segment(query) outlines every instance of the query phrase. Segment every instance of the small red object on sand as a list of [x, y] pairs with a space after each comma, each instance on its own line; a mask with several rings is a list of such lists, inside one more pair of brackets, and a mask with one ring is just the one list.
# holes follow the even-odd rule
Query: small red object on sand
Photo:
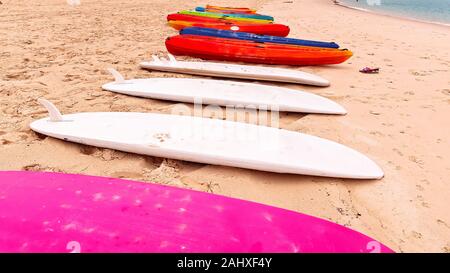
[[359, 72], [364, 73], [374, 74], [375, 73], [379, 73], [379, 70], [381, 69], [377, 68], [373, 68], [365, 67], [361, 69], [360, 68]]

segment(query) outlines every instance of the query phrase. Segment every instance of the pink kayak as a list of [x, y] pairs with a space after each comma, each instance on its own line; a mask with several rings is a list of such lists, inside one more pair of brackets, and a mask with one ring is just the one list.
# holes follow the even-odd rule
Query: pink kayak
[[255, 252], [392, 252], [389, 248], [362, 234], [336, 224], [310, 216], [261, 204], [206, 193], [154, 184], [135, 182], [126, 180], [69, 174], [9, 171], [0, 173], [0, 252], [209, 252], [232, 252], [236, 253]]

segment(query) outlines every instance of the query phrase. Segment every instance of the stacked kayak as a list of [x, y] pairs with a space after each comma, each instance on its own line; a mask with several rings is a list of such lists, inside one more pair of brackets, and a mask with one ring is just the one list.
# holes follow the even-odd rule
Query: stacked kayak
[[200, 12], [212, 12], [216, 13], [233, 14], [252, 14], [259, 15], [254, 11], [250, 10], [246, 11], [245, 10], [241, 11], [235, 10], [230, 10], [222, 9], [224, 10], [218, 9], [209, 8], [201, 7], [197, 7], [196, 6], [195, 11]]
[[252, 41], [262, 43], [268, 43], [287, 44], [296, 45], [317, 47], [332, 48], [339, 48], [339, 45], [333, 42], [326, 42], [307, 40], [288, 38], [279, 37], [275, 36], [262, 35], [258, 35], [250, 33], [240, 32], [236, 32], [228, 30], [218, 30], [213, 28], [197, 27], [192, 27], [188, 28], [185, 28], [180, 31], [180, 34], [185, 35], [185, 34], [192, 35], [206, 36], [224, 38], [243, 40]]
[[172, 27], [180, 31], [180, 35], [166, 39], [166, 48], [172, 55], [189, 56], [209, 60], [232, 61], [252, 63], [301, 66], [308, 65], [326, 65], [342, 63], [352, 56], [352, 52], [345, 49], [339, 49], [339, 45], [334, 42], [289, 38], [285, 37], [291, 32], [288, 26], [273, 23], [273, 16], [258, 14], [255, 9], [211, 6], [205, 7], [198, 7], [194, 10], [181, 11], [167, 16], [168, 24]]
[[236, 32], [246, 32], [261, 35], [267, 35], [285, 37], [288, 35], [290, 30], [288, 26], [281, 24], [274, 24], [274, 19], [272, 16], [256, 14], [254, 10], [243, 8], [234, 8], [210, 6], [204, 7], [197, 7], [195, 11], [187, 10], [176, 13], [170, 14], [167, 17], [168, 24], [177, 30], [180, 30], [187, 27], [202, 27], [233, 31]]
[[267, 35], [281, 37], [286, 37], [289, 33], [290, 30], [288, 26], [280, 24], [246, 24], [223, 22], [194, 22], [178, 20], [172, 20], [167, 23], [172, 27], [177, 30], [182, 30], [186, 28], [194, 27], [203, 28], [210, 28], [218, 30], [227, 30], [233, 32], [257, 34], [258, 35]]
[[252, 41], [193, 35], [177, 35], [166, 39], [166, 48], [171, 54], [188, 56], [210, 60], [215, 60], [232, 61], [253, 63], [302, 66], [305, 65], [321, 65], [338, 64], [344, 62], [352, 56], [352, 51], [330, 48], [326, 48], [270, 43], [260, 43]]
[[206, 7], [198, 7], [197, 6], [196, 11], [206, 11], [213, 12], [232, 13], [238, 13], [255, 14], [256, 12], [256, 10], [248, 8], [232, 7], [223, 7], [210, 5], [206, 5]]
[[272, 23], [274, 20], [273, 16], [254, 14], [231, 14], [223, 13], [209, 12], [187, 11], [180, 11], [179, 14], [183, 14], [190, 15], [206, 17], [220, 19], [226, 19], [230, 18], [231, 20], [246, 21], [255, 21], [261, 23]]
[[186, 27], [204, 27], [241, 32], [245, 32], [262, 35], [270, 35], [284, 37], [288, 35], [290, 30], [288, 26], [282, 24], [278, 24], [262, 22], [262, 23], [257, 20], [240, 21], [229, 17], [227, 18], [216, 18], [186, 14], [174, 13], [167, 16], [168, 24], [175, 29], [180, 30]]
[[268, 24], [266, 23], [262, 23], [257, 20], [248, 20], [247, 22], [243, 22], [229, 17], [221, 18], [217, 18], [188, 14], [172, 13], [174, 14], [169, 14], [167, 17], [167, 21], [177, 20], [179, 21], [200, 22], [205, 22], [222, 23], [226, 23], [247, 24], [254, 24], [261, 25]]

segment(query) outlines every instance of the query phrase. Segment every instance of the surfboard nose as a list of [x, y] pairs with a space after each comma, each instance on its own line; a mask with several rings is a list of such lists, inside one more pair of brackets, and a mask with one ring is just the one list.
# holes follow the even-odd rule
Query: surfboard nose
[[312, 85], [323, 87], [327, 87], [330, 86], [330, 81], [324, 78], [317, 75], [312, 74], [308, 73], [309, 78]]
[[363, 179], [380, 179], [384, 177], [384, 172], [378, 164], [376, 163], [371, 159], [365, 156], [365, 160], [362, 165], [364, 166], [363, 168], [359, 168], [359, 174], [355, 173], [356, 177], [356, 178]]
[[336, 104], [335, 109], [336, 107], [335, 114], [345, 115], [347, 114], [347, 110], [343, 107], [340, 105], [336, 103], [334, 104]]
[[376, 179], [380, 179], [384, 177], [384, 172], [377, 164], [373, 162], [374, 167], [373, 165], [372, 169], [373, 167], [373, 178]]
[[344, 107], [337, 103], [331, 100], [327, 99], [327, 103], [323, 110], [321, 112], [325, 114], [330, 114], [345, 115], [347, 114], [347, 110]]

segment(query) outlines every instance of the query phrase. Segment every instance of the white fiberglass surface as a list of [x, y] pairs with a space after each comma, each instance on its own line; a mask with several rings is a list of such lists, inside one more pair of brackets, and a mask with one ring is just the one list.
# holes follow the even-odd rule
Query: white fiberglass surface
[[80, 113], [80, 114], [63, 115], [64, 121], [54, 122], [44, 119], [36, 121], [31, 124], [32, 129], [41, 133], [58, 138], [80, 143], [130, 152], [197, 162], [231, 166], [277, 172], [355, 178], [379, 178], [383, 176], [381, 169], [370, 159], [358, 152], [340, 144], [320, 138], [304, 134], [279, 129], [236, 122], [187, 116], [143, 113]]
[[328, 99], [308, 92], [273, 86], [232, 81], [173, 78], [152, 78], [150, 79], [136, 79], [128, 80], [119, 83], [113, 82], [103, 85], [103, 89], [116, 92], [137, 96], [186, 102], [199, 102], [207, 104], [211, 104], [226, 105], [230, 104], [234, 105], [241, 104], [240, 107], [260, 107], [273, 105], [277, 107], [282, 111], [293, 111], [319, 113], [329, 113], [344, 114], [346, 111], [338, 104]]
[[156, 62], [152, 62], [142, 62], [140, 65], [144, 68], [168, 71], [172, 71], [199, 74], [205, 75], [222, 76], [226, 77], [230, 76], [246, 78], [252, 78], [262, 80], [282, 81], [295, 82], [323, 86], [329, 86], [329, 81], [319, 76], [312, 74], [292, 69], [251, 65], [243, 65], [223, 63], [205, 62], [192, 62], [178, 61], [174, 62], [166, 61], [160, 61]]

